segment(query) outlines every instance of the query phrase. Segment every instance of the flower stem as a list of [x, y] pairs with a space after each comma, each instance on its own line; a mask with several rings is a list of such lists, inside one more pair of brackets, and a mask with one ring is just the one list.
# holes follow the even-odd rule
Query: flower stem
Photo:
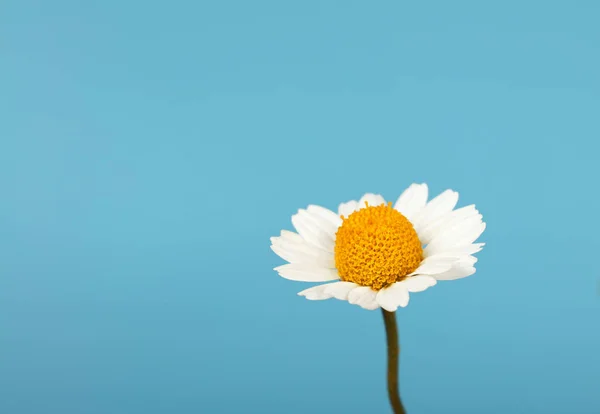
[[387, 362], [387, 380], [388, 394], [394, 414], [407, 414], [402, 404], [399, 393], [398, 384], [399, 347], [398, 338], [398, 333], [396, 321], [395, 312], [389, 312], [383, 309], [382, 310], [386, 332], [388, 357]]

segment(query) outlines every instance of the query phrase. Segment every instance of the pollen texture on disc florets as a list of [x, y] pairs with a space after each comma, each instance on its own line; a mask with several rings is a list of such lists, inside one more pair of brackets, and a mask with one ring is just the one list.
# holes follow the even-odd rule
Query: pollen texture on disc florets
[[423, 252], [422, 245], [411, 222], [399, 212], [391, 207], [391, 203], [387, 205], [373, 206], [367, 206], [343, 218], [342, 224], [337, 231], [334, 251], [336, 267], [341, 279], [378, 290], [402, 279], [418, 267], [423, 258]]

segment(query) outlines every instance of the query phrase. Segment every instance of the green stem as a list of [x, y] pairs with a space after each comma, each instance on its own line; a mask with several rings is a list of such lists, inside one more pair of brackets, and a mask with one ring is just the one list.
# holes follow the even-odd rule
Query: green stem
[[396, 321], [395, 312], [389, 312], [383, 309], [382, 310], [386, 332], [387, 344], [387, 363], [387, 380], [388, 394], [394, 414], [407, 414], [402, 404], [399, 393], [398, 384], [399, 348], [398, 337], [398, 333]]

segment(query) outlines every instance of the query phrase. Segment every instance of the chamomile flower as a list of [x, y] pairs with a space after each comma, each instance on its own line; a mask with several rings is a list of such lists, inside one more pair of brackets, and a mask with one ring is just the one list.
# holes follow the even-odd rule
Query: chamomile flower
[[474, 205], [455, 209], [458, 201], [458, 193], [448, 189], [429, 201], [427, 184], [413, 184], [393, 203], [387, 203], [381, 195], [367, 193], [358, 201], [354, 200], [340, 204], [337, 213], [323, 207], [311, 205], [292, 216], [291, 220], [296, 232], [282, 230], [280, 236], [271, 238], [271, 250], [290, 263], [274, 268], [283, 277], [294, 281], [311, 282], [333, 282], [313, 286], [298, 293], [310, 300], [340, 299], [369, 310], [381, 308], [391, 313], [408, 304], [410, 293], [421, 292], [435, 285], [438, 281], [459, 279], [474, 274], [477, 260], [473, 255], [481, 250], [485, 243], [474, 243], [486, 228], [481, 215]]

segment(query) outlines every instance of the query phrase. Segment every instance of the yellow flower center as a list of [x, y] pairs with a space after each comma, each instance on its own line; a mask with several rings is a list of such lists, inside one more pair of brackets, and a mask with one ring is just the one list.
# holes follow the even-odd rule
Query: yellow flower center
[[423, 259], [423, 252], [422, 245], [411, 222], [399, 212], [389, 205], [370, 206], [354, 212], [346, 218], [342, 216], [343, 222], [337, 231], [334, 252], [336, 267], [341, 279], [378, 290], [402, 279], [415, 270]]

